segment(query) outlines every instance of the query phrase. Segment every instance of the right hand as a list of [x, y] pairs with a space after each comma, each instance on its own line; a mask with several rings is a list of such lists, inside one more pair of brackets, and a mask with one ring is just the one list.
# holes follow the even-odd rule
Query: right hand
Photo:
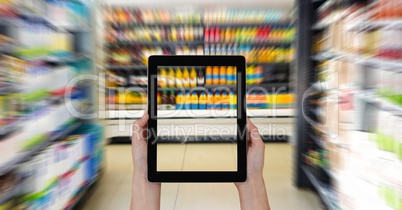
[[247, 118], [247, 181], [243, 183], [235, 183], [236, 187], [240, 187], [248, 182], [253, 179], [262, 178], [263, 174], [264, 159], [265, 149], [265, 145], [260, 135], [257, 127], [251, 122], [249, 118]]

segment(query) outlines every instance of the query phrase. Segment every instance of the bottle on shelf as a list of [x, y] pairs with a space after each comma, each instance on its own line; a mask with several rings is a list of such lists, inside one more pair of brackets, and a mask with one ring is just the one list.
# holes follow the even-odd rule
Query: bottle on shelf
[[179, 91], [177, 95], [175, 100], [176, 104], [176, 110], [180, 110], [183, 109], [184, 105], [184, 98], [181, 91]]
[[246, 69], [246, 84], [250, 85], [251, 84], [252, 84], [253, 77], [254, 71], [253, 66], [248, 66]]
[[219, 76], [219, 84], [221, 85], [225, 85], [226, 83], [226, 66], [222, 66], [220, 67]]
[[191, 96], [191, 109], [198, 109], [198, 102], [199, 104], [197, 93], [195, 92], [193, 92]]
[[262, 77], [264, 76], [263, 73], [263, 67], [259, 65], [260, 66], [256, 66], [255, 71], [255, 84], [259, 84], [263, 82], [264, 78]]
[[213, 109], [214, 105], [213, 94], [210, 90], [207, 95], [207, 108], [208, 110]]
[[174, 88], [175, 86], [175, 73], [172, 67], [171, 68], [170, 66], [169, 71], [167, 78], [168, 82], [168, 87], [170, 88]]
[[226, 91], [222, 91], [222, 95], [221, 102], [222, 100], [221, 105], [222, 109], [229, 109], [229, 97]]
[[162, 104], [161, 109], [165, 110], [166, 108], [167, 110], [167, 104], [169, 104], [169, 99], [167, 93], [167, 91], [165, 90], [162, 91], [162, 97], [161, 95], [162, 100]]
[[176, 71], [175, 81], [177, 89], [178, 88], [182, 88], [183, 86], [183, 74], [180, 68], [177, 68]]
[[237, 95], [231, 90], [229, 94], [229, 108], [232, 109], [236, 109], [237, 107]]
[[159, 73], [158, 80], [159, 87], [163, 88], [167, 88], [167, 77], [166, 79], [167, 74], [166, 69], [162, 68], [161, 69]]
[[192, 67], [190, 74], [190, 87], [193, 88], [197, 87], [197, 73], [195, 69], [195, 67]]
[[226, 81], [228, 85], [232, 85], [234, 84], [233, 75], [234, 74], [234, 70], [233, 66], [229, 66], [227, 69], [226, 76]]
[[185, 110], [190, 110], [191, 106], [191, 100], [190, 102], [191, 96], [190, 98], [190, 93], [187, 91], [185, 95], [184, 101], [185, 105], [184, 108], [185, 106]]
[[212, 68], [211, 66], [207, 66], [206, 69], [206, 85], [211, 85], [212, 83], [212, 79], [213, 77], [212, 72]]
[[197, 85], [200, 86], [204, 86], [205, 82], [204, 74], [202, 69], [199, 69], [198, 74], [197, 81]]
[[207, 109], [207, 97], [205, 93], [206, 92], [202, 92], [199, 98], [199, 109], [203, 110]]
[[175, 109], [175, 94], [173, 90], [170, 90], [168, 93], [168, 102], [166, 110], [167, 109], [171, 110], [174, 109]]
[[186, 66], [183, 71], [183, 81], [182, 79], [183, 83], [183, 87], [185, 88], [189, 88], [190, 87], [190, 83], [189, 72]]
[[215, 91], [213, 99], [214, 109], [220, 110], [222, 108], [221, 103], [221, 96], [219, 91]]
[[213, 69], [213, 79], [212, 84], [215, 85], [219, 85], [219, 66], [214, 66]]
[[157, 103], [158, 105], [162, 104], [162, 102], [161, 93], [159, 92], [157, 92]]

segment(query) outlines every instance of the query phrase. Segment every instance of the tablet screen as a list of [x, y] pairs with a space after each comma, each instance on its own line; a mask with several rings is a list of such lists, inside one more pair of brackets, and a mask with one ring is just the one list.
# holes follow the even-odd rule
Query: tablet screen
[[237, 71], [235, 66], [157, 66], [157, 110], [156, 114], [157, 122], [156, 137], [157, 156], [156, 167], [158, 172], [181, 171], [237, 171], [237, 134], [239, 130], [237, 124]]

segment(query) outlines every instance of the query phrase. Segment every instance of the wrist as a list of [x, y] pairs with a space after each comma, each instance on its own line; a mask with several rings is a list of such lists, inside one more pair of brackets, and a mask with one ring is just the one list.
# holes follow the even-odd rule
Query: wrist
[[159, 187], [162, 185], [160, 183], [156, 183], [150, 182], [148, 181], [147, 172], [136, 172], [134, 171], [133, 177], [133, 181], [139, 184], [150, 186], [154, 186]]
[[235, 185], [237, 188], [239, 192], [244, 191], [246, 191], [254, 189], [257, 187], [265, 186], [264, 181], [262, 174], [255, 174], [257, 175], [252, 175], [248, 176], [246, 181], [244, 182], [235, 183]]

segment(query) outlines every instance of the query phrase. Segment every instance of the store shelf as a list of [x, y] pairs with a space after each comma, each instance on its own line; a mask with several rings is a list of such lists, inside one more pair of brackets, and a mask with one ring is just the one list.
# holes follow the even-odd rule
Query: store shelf
[[17, 154], [14, 158], [7, 162], [2, 164], [0, 167], [0, 176], [4, 175], [18, 167], [19, 165], [20, 164], [27, 161], [40, 151], [46, 148], [53, 143], [53, 142], [66, 136], [83, 124], [82, 123], [81, 121], [77, 121], [71, 126], [54, 134], [50, 135], [47, 139], [42, 142], [38, 144], [33, 148], [27, 151], [22, 152]]
[[21, 45], [15, 44], [4, 44], [6, 45], [1, 45], [0, 48], [0, 53], [10, 53], [14, 52], [16, 48], [21, 47]]
[[188, 26], [199, 27], [204, 25], [200, 23], [189, 23], [191, 22], [185, 23], [174, 23], [170, 22], [172, 23], [132, 23], [118, 24], [112, 23], [109, 25], [116, 29], [125, 28], [142, 27], [146, 26], [147, 27], [161, 27], [178, 26]]
[[61, 28], [71, 33], [84, 32], [92, 32], [93, 30], [90, 26], [86, 25], [79, 25], [75, 26], [75, 25], [66, 26], [58, 25], [54, 25], [58, 28]]
[[127, 41], [123, 41], [115, 43], [109, 43], [106, 45], [110, 47], [121, 46], [174, 46], [172, 47], [181, 46], [187, 46], [192, 45], [190, 46], [199, 45], [204, 45], [204, 43], [201, 39], [201, 41], [164, 41], [160, 42], [154, 41], [156, 42], [151, 42], [133, 41], [134, 42]]
[[394, 20], [379, 20], [375, 21], [371, 20], [359, 22], [360, 21], [356, 21], [352, 23], [346, 25], [346, 29], [352, 31], [359, 31], [375, 29], [380, 29], [380, 28], [385, 30], [390, 29], [402, 29], [402, 21], [401, 19], [398, 19]]
[[393, 104], [385, 99], [381, 98], [373, 92], [371, 91], [363, 91], [363, 92], [357, 95], [357, 96], [368, 103], [374, 104], [380, 108], [382, 110], [394, 113], [398, 115], [402, 115], [402, 105]]
[[[275, 82], [273, 83], [264, 83], [258, 84], [246, 85], [246, 88], [249, 89], [255, 88], [257, 90], [258, 90], [257, 88], [263, 88], [268, 91], [271, 91], [266, 89], [272, 87], [288, 87], [289, 85], [289, 83], [283, 82]], [[227, 88], [232, 89], [234, 89], [238, 86], [234, 85], [205, 85], [205, 88], [210, 89], [215, 89], [219, 90]]]
[[327, 149], [326, 150], [328, 149], [326, 144], [325, 141], [322, 140], [314, 134], [313, 133], [309, 133], [309, 136], [317, 145], [323, 149]]
[[[182, 119], [211, 118], [235, 118], [237, 115], [236, 110], [158, 110], [158, 118]], [[284, 109], [265, 109], [257, 110], [259, 109], [251, 110], [247, 110], [247, 116], [251, 118], [289, 118], [295, 116], [295, 112], [293, 108], [288, 108]], [[145, 111], [142, 110], [108, 110], [106, 116], [110, 119], [138, 119], [142, 117]]]
[[205, 23], [204, 26], [207, 27], [253, 27], [268, 26], [272, 26], [274, 27], [279, 26], [277, 27], [284, 26], [289, 26], [292, 24], [289, 22], [264, 22], [260, 23]]
[[2, 137], [15, 131], [19, 128], [23, 121], [24, 120], [17, 120], [11, 123], [9, 123], [3, 126], [0, 126], [0, 137]]
[[324, 61], [326, 60], [338, 58], [347, 59], [358, 62], [358, 63], [371, 65], [384, 67], [395, 68], [402, 68], [402, 60], [392, 60], [384, 58], [378, 57], [369, 57], [352, 53], [338, 52], [331, 52], [327, 51], [329, 52], [324, 52], [311, 56], [311, 60], [312, 59], [316, 61]]
[[319, 53], [315, 55], [311, 56], [311, 60], [312, 59], [316, 61], [323, 61], [335, 58], [341, 55], [339, 53], [331, 52], [322, 52], [320, 53]]
[[270, 46], [279, 47], [291, 47], [292, 43], [288, 42], [267, 42], [263, 43], [253, 42], [233, 42], [229, 43], [215, 42], [206, 42], [203, 44], [208, 45], [236, 45], [240, 46], [243, 45], [247, 45], [259, 47], [266, 47]]
[[19, 87], [18, 89], [15, 85], [5, 85], [7, 86], [0, 87], [0, 95], [6, 95], [11, 93], [15, 93], [19, 91]]
[[26, 58], [22, 57], [20, 58], [29, 61], [40, 61], [54, 63], [62, 64], [67, 63], [76, 62], [85, 59], [90, 59], [90, 56], [85, 54], [77, 54], [66, 57], [60, 57], [52, 56], [48, 55], [31, 58]]
[[272, 66], [287, 66], [291, 64], [288, 62], [247, 62], [246, 65], [257, 65]]
[[[112, 70], [147, 70], [148, 66], [144, 65], [132, 65], [124, 66], [112, 65], [109, 65], [105, 66], [105, 69]], [[247, 62], [246, 65], [255, 65], [272, 66], [287, 66], [291, 63], [285, 62]]]
[[63, 209], [64, 210], [73, 210], [86, 194], [95, 184], [98, 180], [98, 178], [95, 178], [93, 181], [85, 183], [82, 187], [75, 192], [75, 195], [68, 203]]
[[335, 192], [332, 191], [330, 186], [327, 185], [319, 181], [305, 166], [301, 166], [303, 171], [317, 191], [321, 199], [324, 203], [326, 207], [330, 210], [334, 210], [339, 209], [336, 207], [337, 203], [336, 201], [333, 197], [335, 196]]
[[120, 69], [129, 70], [147, 70], [148, 66], [144, 65], [134, 65], [124, 66], [108, 65], [110, 66], [106, 66], [105, 69], [112, 70], [122, 70]]
[[17, 188], [12, 188], [12, 189], [6, 192], [2, 195], [0, 197], [0, 205], [5, 203], [6, 202], [11, 200], [16, 196], [18, 195], [19, 191], [19, 189]]

